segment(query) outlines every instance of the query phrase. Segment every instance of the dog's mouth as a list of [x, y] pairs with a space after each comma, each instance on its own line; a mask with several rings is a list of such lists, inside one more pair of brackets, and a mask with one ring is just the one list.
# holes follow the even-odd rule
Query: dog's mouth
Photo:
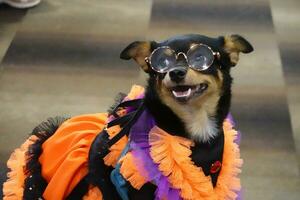
[[201, 95], [207, 90], [208, 86], [208, 84], [206, 83], [200, 83], [202, 84], [194, 85], [180, 85], [170, 88], [171, 91], [174, 98], [178, 101], [184, 103], [191, 99], [192, 98], [197, 97]]

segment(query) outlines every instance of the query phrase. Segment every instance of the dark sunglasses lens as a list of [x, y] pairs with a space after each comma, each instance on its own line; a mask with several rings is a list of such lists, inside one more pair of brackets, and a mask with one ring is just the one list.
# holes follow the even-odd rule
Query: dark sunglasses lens
[[214, 60], [214, 56], [212, 50], [207, 47], [208, 46], [202, 45], [198, 45], [194, 47], [193, 47], [189, 50], [187, 55], [189, 63], [188, 64], [193, 68], [200, 71], [205, 70], [210, 67]]
[[174, 52], [171, 49], [167, 47], [161, 47], [163, 48], [159, 48], [153, 51], [150, 61], [151, 61], [151, 67], [156, 71], [161, 73], [165, 73], [166, 72], [175, 64], [176, 60], [176, 56]]

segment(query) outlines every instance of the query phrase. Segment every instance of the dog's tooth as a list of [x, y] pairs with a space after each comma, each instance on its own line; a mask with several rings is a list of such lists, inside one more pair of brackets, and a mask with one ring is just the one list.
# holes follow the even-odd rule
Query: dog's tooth
[[173, 90], [172, 92], [174, 96], [178, 98], [183, 97], [189, 97], [191, 95], [192, 91], [192, 89], [190, 88], [186, 91], [181, 92], [177, 91], [177, 92]]
[[179, 97], [185, 96], [184, 95], [184, 94], [180, 92], [172, 91], [173, 95], [178, 98]]
[[207, 87], [207, 85], [205, 84], [201, 84], [201, 90], [205, 90]]
[[173, 90], [172, 92], [175, 97], [177, 97], [177, 93]]
[[190, 87], [189, 89], [186, 96], [190, 96], [192, 91], [192, 89]]

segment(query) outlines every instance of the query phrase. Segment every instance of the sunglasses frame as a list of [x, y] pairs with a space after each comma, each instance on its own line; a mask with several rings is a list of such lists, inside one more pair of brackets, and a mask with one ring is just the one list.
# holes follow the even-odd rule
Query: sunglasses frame
[[153, 67], [151, 63], [151, 60], [152, 56], [157, 50], [162, 49], [168, 49], [172, 51], [172, 52], [175, 56], [176, 60], [177, 60], [180, 54], [184, 56], [184, 57], [188, 64], [189, 62], [188, 58], [187, 56], [190, 51], [191, 50], [199, 46], [203, 46], [209, 49], [214, 57], [211, 62], [207, 65], [206, 66], [206, 67], [202, 69], [198, 69], [189, 65], [189, 67], [197, 71], [203, 71], [207, 69], [213, 64], [215, 57], [217, 57], [217, 59], [220, 59], [220, 53], [218, 52], [213, 51], [212, 48], [207, 45], [200, 43], [196, 44], [192, 44], [186, 54], [182, 52], [176, 53], [173, 49], [168, 46], [162, 46], [155, 49], [152, 52], [149, 56], [145, 58], [145, 62], [149, 64], [152, 69], [153, 70], [159, 73], [166, 73], [171, 69], [165, 70], [158, 70]]

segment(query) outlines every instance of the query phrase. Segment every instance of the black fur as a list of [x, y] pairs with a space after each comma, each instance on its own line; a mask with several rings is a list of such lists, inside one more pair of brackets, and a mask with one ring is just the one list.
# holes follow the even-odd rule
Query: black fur
[[253, 51], [254, 49], [253, 47], [246, 39], [239, 35], [235, 34], [233, 35], [231, 35], [232, 40], [237, 43], [239, 44], [240, 50], [241, 52], [245, 53], [249, 53]]
[[128, 195], [130, 200], [153, 200], [155, 197], [154, 193], [155, 195], [156, 186], [151, 183], [146, 183], [146, 184], [142, 186], [140, 190], [138, 190], [134, 189], [130, 184], [128, 187], [129, 188]]
[[114, 104], [111, 106], [110, 107], [107, 112], [108, 112], [108, 115], [114, 114], [112, 113], [116, 106], [121, 103], [124, 98], [126, 97], [126, 94], [122, 93], [120, 93], [115, 97]]

